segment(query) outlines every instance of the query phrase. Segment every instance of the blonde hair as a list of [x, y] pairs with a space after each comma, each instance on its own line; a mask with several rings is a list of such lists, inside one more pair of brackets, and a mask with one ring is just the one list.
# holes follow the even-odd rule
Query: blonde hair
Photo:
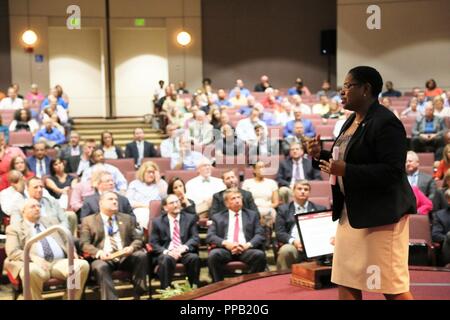
[[111, 175], [112, 177], [111, 173], [105, 170], [97, 170], [93, 172], [91, 178], [91, 183], [94, 188], [97, 188], [103, 176], [107, 175]]
[[142, 182], [144, 182], [145, 172], [150, 168], [151, 168], [156, 171], [159, 171], [159, 167], [158, 166], [155, 162], [151, 161], [147, 161], [145, 162], [144, 162], [136, 173], [136, 178]]

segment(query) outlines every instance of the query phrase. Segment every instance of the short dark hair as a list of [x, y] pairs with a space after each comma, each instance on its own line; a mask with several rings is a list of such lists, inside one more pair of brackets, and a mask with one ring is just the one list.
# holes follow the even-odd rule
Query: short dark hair
[[375, 68], [368, 66], [358, 66], [351, 69], [348, 73], [352, 75], [352, 76], [358, 83], [363, 84], [370, 84], [372, 97], [378, 97], [378, 96], [382, 90], [383, 86], [383, 80], [379, 72]]

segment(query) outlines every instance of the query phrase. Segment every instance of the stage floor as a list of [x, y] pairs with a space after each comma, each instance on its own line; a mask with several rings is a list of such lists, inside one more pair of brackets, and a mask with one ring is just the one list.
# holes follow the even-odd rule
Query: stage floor
[[[220, 289], [220, 283], [213, 284], [200, 289], [198, 293], [192, 292], [184, 298], [190, 299], [207, 300], [333, 300], [338, 298], [337, 287], [316, 290], [295, 286], [290, 284], [290, 273], [282, 274], [271, 273], [267, 275], [262, 275], [255, 279], [246, 281], [245, 276], [240, 278], [244, 281], [235, 281], [236, 284], [225, 283], [229, 280], [232, 281], [235, 279], [226, 279], [223, 283], [227, 288]], [[450, 270], [446, 269], [428, 268], [411, 268], [410, 272], [411, 282], [411, 291], [415, 299], [420, 300], [450, 300]], [[383, 294], [369, 293], [363, 293], [363, 299], [373, 300], [384, 299]], [[208, 290], [208, 286], [213, 290]]]

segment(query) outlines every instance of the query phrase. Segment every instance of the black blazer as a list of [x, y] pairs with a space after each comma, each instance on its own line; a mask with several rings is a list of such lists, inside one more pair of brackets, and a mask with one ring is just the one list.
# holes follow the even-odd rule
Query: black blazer
[[[264, 250], [264, 245], [265, 237], [264, 230], [261, 225], [259, 219], [259, 215], [254, 211], [243, 208], [242, 211], [242, 223], [244, 227], [244, 234], [246, 241], [251, 243], [253, 248]], [[211, 219], [213, 223], [209, 226], [207, 236], [206, 242], [217, 247], [222, 248], [222, 243], [225, 239], [227, 237], [229, 221], [229, 213], [227, 209], [219, 213], [213, 215]]]
[[77, 173], [78, 167], [81, 160], [81, 156], [70, 156], [67, 160], [66, 172], [67, 171], [69, 173]]
[[447, 209], [443, 209], [436, 212], [434, 216], [432, 227], [432, 240], [440, 243], [446, 240], [447, 236], [447, 234], [450, 230], [450, 211], [447, 207]]
[[[94, 194], [89, 196], [84, 199], [82, 208], [79, 215], [80, 219], [82, 219], [87, 216], [93, 214], [100, 212], [99, 203], [100, 196], [97, 190]], [[128, 199], [122, 195], [118, 195], [118, 211], [122, 213], [129, 214], [134, 216], [133, 210]]]
[[[397, 117], [389, 110], [375, 101], [370, 107], [366, 116], [355, 132], [347, 147], [344, 157], [346, 164], [345, 174], [343, 180], [345, 195], [341, 193], [339, 185], [332, 186], [333, 204], [333, 220], [339, 219], [345, 202], [350, 225], [354, 228], [367, 228], [390, 224], [398, 222], [403, 215], [416, 213], [416, 200], [405, 172], [405, 166], [407, 147], [406, 133], [403, 125]], [[352, 114], [342, 127], [340, 135], [351, 125], [355, 118], [355, 114]], [[320, 158], [328, 161], [331, 157], [331, 152], [322, 150]], [[313, 160], [313, 166], [318, 169], [319, 161]]]
[[[277, 174], [276, 180], [280, 188], [281, 186], [289, 187], [291, 183], [293, 172], [293, 166], [292, 159], [289, 157], [280, 163]], [[322, 180], [320, 170], [318, 170], [312, 166], [312, 162], [310, 159], [302, 158], [302, 161], [305, 179], [308, 180]]]
[[[125, 158], [133, 158], [136, 164], [138, 160], [139, 156], [139, 151], [138, 153], [137, 145], [135, 141], [132, 142], [127, 144], [126, 147], [125, 154]], [[149, 157], [157, 157], [157, 152], [153, 144], [147, 141], [144, 141], [144, 158]]]
[[[291, 233], [292, 227], [296, 224], [295, 217], [295, 207], [294, 202], [290, 202], [292, 203], [282, 205], [277, 208], [277, 212], [275, 224], [275, 228], [277, 241], [284, 244], [289, 243], [289, 239], [291, 238]], [[323, 206], [315, 204], [312, 202], [308, 202], [307, 208], [307, 212], [322, 210], [327, 209]]]
[[[171, 241], [169, 218], [167, 214], [164, 214], [153, 220], [152, 229], [149, 241], [153, 248], [153, 252], [156, 256], [162, 254], [164, 250], [168, 249]], [[198, 219], [196, 215], [187, 214], [182, 211], [179, 215], [180, 236], [182, 244], [188, 246], [189, 252], [196, 253], [200, 244], [200, 241], [198, 233], [197, 222]]]
[[[226, 190], [221, 190], [223, 191], [218, 192], [213, 195], [213, 199], [211, 207], [209, 211], [209, 217], [212, 217], [214, 214], [227, 210], [224, 200], [223, 195]], [[251, 192], [244, 190], [239, 188], [240, 193], [242, 194], [243, 204], [243, 208], [253, 211], [257, 212], [259, 216], [260, 213], [255, 203]]]
[[[118, 159], [124, 158], [124, 156], [123, 151], [121, 147], [117, 145], [114, 145], [115, 151], [118, 157]], [[101, 145], [100, 144], [99, 148], [104, 151], [104, 147]], [[145, 148], [145, 143], [144, 145], [144, 150]]]

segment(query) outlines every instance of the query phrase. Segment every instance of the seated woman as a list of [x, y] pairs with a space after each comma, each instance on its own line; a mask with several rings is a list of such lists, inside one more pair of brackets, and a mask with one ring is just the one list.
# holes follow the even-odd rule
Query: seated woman
[[26, 161], [26, 160], [23, 156], [19, 155], [18, 156], [14, 156], [11, 160], [10, 164], [9, 171], [0, 176], [0, 191], [4, 190], [10, 186], [10, 184], [7, 178], [8, 172], [11, 170], [16, 170], [22, 173], [23, 176], [25, 180], [27, 180], [35, 175], [28, 167]]
[[216, 130], [220, 130], [221, 126], [222, 126], [221, 121], [221, 112], [219, 108], [217, 107], [212, 107], [208, 116], [210, 123], [213, 127]]
[[153, 161], [147, 161], [142, 164], [136, 174], [137, 179], [132, 181], [129, 185], [126, 196], [134, 210], [133, 211], [140, 226], [147, 229], [149, 218], [149, 203], [153, 200], [162, 200], [167, 194], [167, 183], [161, 178], [159, 168]]
[[101, 133], [100, 148], [103, 150], [105, 159], [119, 159], [124, 158], [124, 154], [123, 151], [120, 146], [114, 144], [114, 139], [112, 134], [108, 131], [104, 131]]
[[442, 160], [440, 161], [436, 171], [433, 176], [435, 180], [441, 180], [446, 172], [450, 169], [450, 144], [447, 144], [444, 148], [442, 155]]
[[186, 192], [185, 183], [181, 178], [177, 177], [173, 177], [169, 182], [167, 194], [174, 194], [179, 198], [181, 205], [182, 209], [184, 212], [196, 215], [196, 209], [194, 201], [186, 197]]
[[10, 123], [9, 130], [11, 132], [16, 132], [22, 130], [28, 131], [34, 134], [39, 130], [39, 126], [38, 122], [34, 119], [32, 118], [31, 111], [28, 109], [20, 109], [15, 112], [14, 116], [14, 120]]
[[276, 180], [265, 178], [264, 175], [265, 165], [263, 161], [258, 161], [253, 166], [253, 172], [254, 178], [244, 180], [242, 187], [242, 189], [252, 193], [255, 203], [260, 213], [262, 225], [271, 229], [275, 221], [276, 209], [279, 205], [278, 186]]
[[60, 199], [61, 206], [65, 209], [67, 208], [68, 194], [69, 190], [75, 186], [79, 182], [78, 178], [68, 174], [65, 171], [65, 161], [61, 158], [55, 158], [50, 161], [50, 175], [45, 180], [45, 185], [50, 195], [56, 199]]

